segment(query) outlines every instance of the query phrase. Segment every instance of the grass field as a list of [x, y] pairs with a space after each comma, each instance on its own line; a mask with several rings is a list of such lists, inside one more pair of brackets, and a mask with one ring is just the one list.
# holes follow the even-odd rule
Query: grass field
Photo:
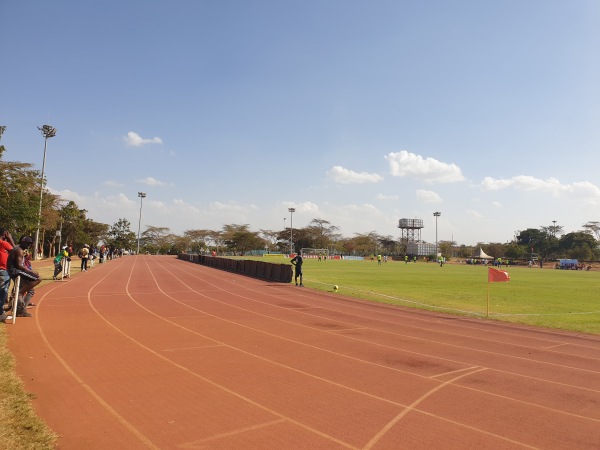
[[304, 259], [304, 284], [308, 287], [333, 292], [333, 285], [339, 285], [339, 294], [381, 302], [461, 315], [485, 318], [487, 314], [489, 289], [489, 319], [600, 335], [600, 272], [556, 270], [549, 267], [543, 269], [522, 267], [502, 268], [510, 273], [511, 280], [507, 283], [487, 283], [487, 267], [460, 264], [447, 264], [443, 267], [433, 263], [408, 263], [392, 261], [378, 265], [376, 261], [357, 261]]

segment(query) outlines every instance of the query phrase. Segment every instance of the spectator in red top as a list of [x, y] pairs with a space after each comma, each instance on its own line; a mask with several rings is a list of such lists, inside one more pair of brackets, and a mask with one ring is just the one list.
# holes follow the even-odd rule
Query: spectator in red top
[[7, 263], [8, 255], [15, 245], [11, 235], [6, 229], [0, 229], [0, 321], [4, 321], [7, 317], [4, 313], [4, 307], [8, 294], [10, 282], [10, 277], [7, 270]]

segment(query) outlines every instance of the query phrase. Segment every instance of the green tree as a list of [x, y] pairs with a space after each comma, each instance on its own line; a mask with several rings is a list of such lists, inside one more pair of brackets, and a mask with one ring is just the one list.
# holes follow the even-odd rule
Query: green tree
[[131, 225], [129, 221], [123, 218], [111, 226], [108, 232], [109, 244], [110, 245], [117, 249], [123, 249], [130, 250], [136, 247], [136, 234], [129, 229]]
[[380, 237], [374, 230], [369, 233], [365, 234], [356, 233], [352, 238], [341, 239], [340, 244], [344, 251], [346, 253], [350, 255], [360, 255], [365, 256], [374, 254], [377, 250], [379, 243], [378, 241]]
[[267, 242], [267, 248], [268, 250], [272, 250], [277, 247], [276, 246], [280, 232], [271, 230], [261, 229], [260, 230], [260, 234], [263, 239]]
[[455, 243], [456, 242], [443, 240], [438, 242], [438, 245], [440, 253], [444, 256], [448, 258], [452, 257], [453, 251], [452, 251], [455, 245]]
[[302, 247], [319, 248], [329, 248], [330, 245], [338, 236], [339, 227], [333, 225], [327, 220], [314, 218], [310, 223], [306, 230], [312, 241], [312, 245]]
[[594, 234], [597, 240], [600, 240], [600, 222], [596, 221], [588, 221], [587, 223], [583, 225], [583, 228]]
[[534, 253], [539, 255], [543, 258], [548, 258], [556, 251], [558, 242], [557, 238], [551, 235], [548, 230], [543, 228], [537, 229], [529, 228], [523, 231], [521, 231], [517, 237], [517, 243], [524, 246], [528, 249], [528, 253]]
[[515, 242], [511, 242], [505, 246], [504, 256], [512, 260], [517, 259], [527, 259], [528, 254], [527, 247], [523, 245], [520, 245]]
[[214, 231], [202, 229], [196, 229], [194, 230], [187, 230], [184, 232], [184, 236], [186, 239], [186, 245], [190, 250], [199, 252], [209, 247], [210, 237], [213, 232]]
[[237, 253], [241, 252], [242, 253], [255, 249], [260, 249], [264, 248], [266, 241], [259, 236], [257, 232], [253, 232], [249, 230], [249, 225], [246, 224], [242, 225], [233, 224], [229, 225], [224, 225], [222, 232], [222, 236], [226, 245], [228, 250]]
[[171, 252], [174, 240], [168, 227], [147, 226], [145, 231], [141, 233], [140, 240], [140, 252], [147, 251], [153, 254], [166, 254]]
[[3, 146], [0, 150], [0, 223], [7, 228], [16, 236], [28, 234], [33, 235], [37, 228], [39, 201], [40, 172], [31, 168], [32, 164], [20, 162], [12, 162], [2, 160], [5, 150]]
[[598, 256], [598, 243], [592, 235], [584, 231], [579, 231], [566, 234], [561, 237], [559, 243], [559, 248], [562, 256], [569, 258], [584, 260], [590, 260]]
[[399, 253], [399, 242], [392, 237], [393, 236], [380, 236], [377, 238], [378, 244], [384, 253], [390, 255]]

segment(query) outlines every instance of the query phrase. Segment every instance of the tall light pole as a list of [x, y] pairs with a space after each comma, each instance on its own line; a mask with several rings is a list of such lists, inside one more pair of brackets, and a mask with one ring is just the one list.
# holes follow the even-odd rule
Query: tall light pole
[[436, 223], [436, 257], [437, 259], [439, 255], [438, 244], [438, 217], [442, 216], [441, 215], [441, 212], [434, 212], [433, 215], [435, 217]]
[[284, 226], [283, 230], [285, 233], [286, 223], [286, 217], [284, 217], [283, 220]]
[[136, 255], [139, 255], [140, 247], [140, 235], [141, 223], [142, 209], [143, 197], [144, 199], [146, 197], [146, 193], [142, 192], [138, 192], [138, 196], [140, 199], [140, 209], [138, 227], [137, 251]]
[[288, 210], [290, 213], [290, 227], [291, 225], [290, 232], [290, 257], [293, 252], [293, 213], [295, 212], [295, 208], [288, 208]]
[[38, 254], [39, 236], [41, 221], [42, 204], [44, 183], [44, 177], [46, 157], [47, 142], [48, 138], [54, 137], [56, 134], [56, 129], [49, 125], [43, 125], [42, 127], [38, 127], [44, 137], [44, 145], [43, 162], [41, 175], [40, 182], [40, 196], [38, 216], [38, 220], [35, 238], [33, 253], [33, 258], [37, 260]]

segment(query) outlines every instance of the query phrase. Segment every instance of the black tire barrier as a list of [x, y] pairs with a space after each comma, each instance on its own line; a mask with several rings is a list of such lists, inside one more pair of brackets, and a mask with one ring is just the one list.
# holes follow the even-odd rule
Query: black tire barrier
[[289, 264], [281, 264], [252, 260], [245, 260], [225, 258], [215, 256], [191, 254], [182, 253], [178, 255], [178, 259], [198, 264], [217, 269], [266, 280], [284, 283], [291, 283], [293, 276], [293, 267]]

